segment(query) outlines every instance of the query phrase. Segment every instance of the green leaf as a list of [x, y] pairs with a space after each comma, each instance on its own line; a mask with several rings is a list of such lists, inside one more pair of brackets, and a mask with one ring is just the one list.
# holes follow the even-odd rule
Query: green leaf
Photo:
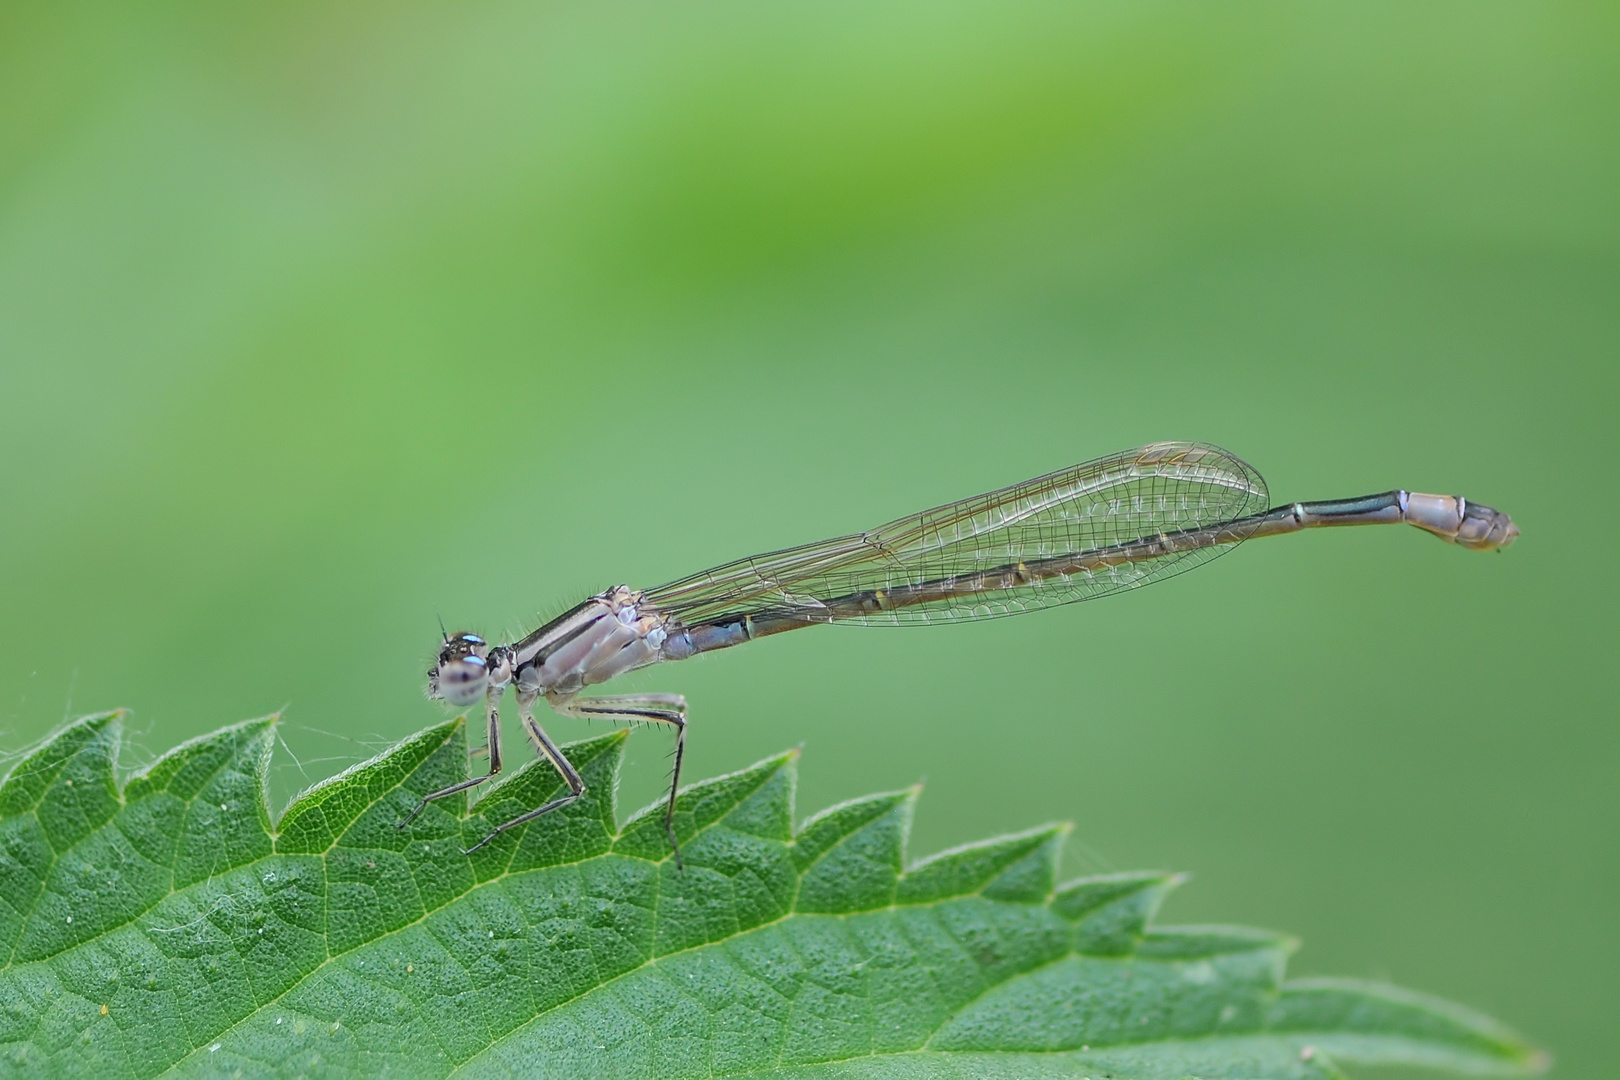
[[793, 827], [794, 753], [683, 790], [674, 817], [687, 869], [673, 866], [655, 805], [618, 828], [612, 803], [623, 733], [572, 744], [567, 750], [589, 787], [583, 800], [463, 856], [496, 823], [559, 793], [559, 776], [538, 761], [517, 771], [470, 808], [461, 795], [433, 803], [408, 830], [395, 826], [422, 794], [466, 776], [467, 748], [461, 719], [430, 728], [298, 796], [274, 826], [264, 798], [274, 719], [237, 724], [178, 747], [118, 787], [119, 716], [111, 713], [74, 722], [20, 760], [0, 789], [0, 1075], [637, 1076], [944, 1077], [1331, 1078], [1342, 1062], [1409, 1062], [1505, 1076], [1542, 1068], [1542, 1055], [1487, 1018], [1403, 990], [1346, 981], [1283, 981], [1289, 938], [1231, 927], [1153, 927], [1152, 915], [1179, 876], [1147, 872], [1054, 882], [1066, 826], [1049, 826], [958, 848], [906, 867], [903, 851], [918, 789], [852, 800]]

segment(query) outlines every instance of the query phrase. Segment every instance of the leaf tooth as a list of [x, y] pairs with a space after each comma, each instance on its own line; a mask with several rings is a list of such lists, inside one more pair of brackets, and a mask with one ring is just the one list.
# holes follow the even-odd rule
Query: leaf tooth
[[82, 937], [86, 925], [70, 926], [65, 909], [43, 924], [38, 911], [41, 901], [50, 901], [49, 880], [62, 878], [61, 860], [115, 814], [119, 807], [113, 767], [119, 744], [120, 710], [83, 717], [65, 725], [26, 751], [0, 787], [0, 946], [15, 959], [20, 946], [27, 946], [22, 955], [52, 955]]
[[93, 760], [80, 765], [86, 776], [105, 774], [107, 787], [112, 787], [113, 767], [124, 710], [114, 710], [79, 718], [48, 735], [23, 754], [0, 785], [0, 820], [35, 810], [69, 762], [88, 751]]
[[438, 762], [440, 775], [453, 777], [444, 783], [465, 777], [465, 753], [454, 753], [464, 745], [464, 716], [458, 716], [413, 734], [387, 750], [314, 785], [293, 798], [277, 824], [277, 851], [319, 854], [327, 849], [364, 810], [393, 793], [403, 816], [415, 799], [441, 785], [438, 774], [424, 774], [423, 767], [442, 751], [450, 752]]
[[903, 865], [904, 849], [920, 784], [907, 789], [848, 801], [813, 817], [804, 824], [792, 845], [792, 857], [802, 873], [795, 909], [807, 912], [843, 913], [886, 906], [894, 903]]
[[[566, 792], [566, 782], [547, 759], [537, 756], [481, 788], [471, 789], [475, 799], [468, 814], [489, 814], [499, 801], [512, 804], [494, 813], [497, 822], [503, 814], [522, 812]], [[611, 755], [611, 777], [615, 780], [623, 745], [630, 736], [630, 728], [620, 728], [604, 734], [563, 744], [559, 747], [571, 764], [583, 773], [587, 765], [597, 762], [605, 754]]]
[[[471, 857], [479, 879], [585, 859], [609, 849], [615, 832], [614, 801], [618, 771], [629, 732], [628, 728], [562, 745], [560, 749], [580, 774], [586, 786], [583, 797], [534, 822], [506, 831]], [[471, 807], [460, 834], [462, 846], [470, 846], [485, 838], [493, 827], [567, 793], [566, 781], [549, 761], [538, 757], [523, 764], [515, 773], [484, 789], [487, 793]]]
[[[797, 748], [774, 755], [738, 771], [683, 787], [677, 797], [673, 828], [683, 846], [709, 828], [720, 826], [782, 842], [791, 840], [791, 817], [796, 783]], [[624, 824], [613, 851], [656, 861], [672, 858], [662, 822], [669, 801], [667, 796], [635, 812]]]
[[1021, 859], [1004, 869], [982, 891], [982, 895], [990, 899], [1035, 904], [1044, 903], [1050, 896], [1054, 887], [1063, 843], [1072, 827], [1065, 823], [1052, 829], [1042, 844]]
[[905, 789], [854, 798], [822, 810], [804, 821], [793, 838], [795, 863], [802, 869], [812, 864], [841, 840], [901, 803], [914, 801], [920, 790], [920, 785]]
[[1133, 951], [1145, 932], [1146, 926], [1170, 890], [1186, 880], [1185, 875], [1160, 872], [1130, 872], [1086, 877], [1067, 883], [1057, 890], [1050, 903], [1053, 911], [1076, 923], [1076, 951], [1096, 955], [1126, 955]]
[[794, 748], [761, 763], [761, 767], [774, 766], [774, 771], [768, 774], [764, 784], [727, 814], [723, 820], [727, 828], [765, 839], [786, 843], [791, 842], [793, 835], [792, 823], [797, 783], [797, 767], [800, 751]]
[[157, 762], [143, 776], [131, 781], [125, 793], [129, 802], [162, 792], [182, 800], [186, 808], [175, 839], [174, 888], [180, 888], [269, 854], [273, 845], [266, 782], [274, 739], [274, 716], [235, 724], [184, 744]]
[[[155, 791], [165, 791], [184, 799], [194, 798], [209, 775], [216, 770], [221, 754], [241, 755], [244, 749], [261, 742], [268, 744], [279, 713], [229, 725], [179, 744], [130, 776], [124, 788], [125, 801], [133, 802]], [[250, 751], [255, 771], [261, 768], [257, 755]], [[267, 757], [261, 766], [268, 767]], [[261, 788], [264, 777], [260, 774]]]
[[1062, 842], [1072, 827], [1066, 824], [1054, 824], [959, 846], [928, 857], [912, 865], [898, 883], [897, 904], [927, 903], [955, 896], [979, 893], [999, 899], [1041, 902], [1050, 894]]
[[59, 858], [89, 838], [122, 808], [115, 778], [116, 759], [121, 742], [121, 727], [115, 714], [106, 724], [94, 726], [86, 738], [64, 759], [39, 797], [33, 811], [52, 849]]

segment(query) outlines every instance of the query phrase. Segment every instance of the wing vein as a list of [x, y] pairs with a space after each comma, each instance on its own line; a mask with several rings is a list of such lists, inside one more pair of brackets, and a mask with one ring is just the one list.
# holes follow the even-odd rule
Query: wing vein
[[692, 626], [744, 618], [899, 625], [995, 617], [1095, 598], [1171, 576], [1216, 557], [1246, 535], [1241, 528], [1218, 528], [1263, 511], [1268, 503], [1265, 482], [1253, 468], [1225, 450], [1203, 443], [1162, 442], [1102, 458], [1012, 486], [911, 515], [863, 532], [746, 558], [647, 591], [645, 599], [678, 625]]

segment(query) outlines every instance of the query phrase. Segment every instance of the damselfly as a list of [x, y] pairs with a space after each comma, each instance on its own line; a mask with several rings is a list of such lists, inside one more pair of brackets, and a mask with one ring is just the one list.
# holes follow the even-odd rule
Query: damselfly
[[1150, 583], [1199, 566], [1245, 540], [1323, 526], [1409, 523], [1465, 548], [1495, 551], [1519, 535], [1507, 514], [1463, 498], [1396, 491], [1350, 499], [1290, 504], [1269, 509], [1266, 485], [1255, 469], [1225, 450], [1202, 443], [1162, 442], [1079, 465], [1009, 487], [905, 517], [865, 532], [749, 557], [650, 590], [619, 585], [587, 600], [513, 644], [492, 644], [472, 633], [447, 634], [428, 680], [428, 696], [464, 707], [483, 699], [487, 707], [489, 772], [428, 794], [399, 826], [407, 826], [432, 800], [474, 787], [501, 773], [498, 705], [508, 687], [514, 688], [522, 727], [536, 749], [564, 777], [569, 793], [500, 824], [469, 850], [581, 797], [585, 788], [580, 776], [532, 715], [538, 698], [564, 716], [659, 722], [675, 727], [674, 768], [664, 826], [678, 867], [681, 859], [672, 822], [686, 737], [686, 703], [680, 695], [652, 694], [585, 698], [580, 691], [635, 669], [729, 647], [766, 636], [825, 623], [927, 625], [995, 618], [1099, 597]]

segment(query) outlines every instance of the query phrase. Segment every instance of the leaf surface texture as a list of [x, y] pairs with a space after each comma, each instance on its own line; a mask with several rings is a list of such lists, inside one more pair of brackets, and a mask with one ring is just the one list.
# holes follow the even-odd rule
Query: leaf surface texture
[[805, 1078], [1184, 1077], [1327, 1080], [1348, 1062], [1417, 1063], [1508, 1076], [1541, 1068], [1540, 1054], [1491, 1020], [1437, 1000], [1384, 986], [1337, 980], [1285, 981], [1289, 938], [1235, 927], [1155, 927], [1152, 916], [1178, 876], [1135, 872], [1056, 883], [1064, 825], [974, 843], [907, 866], [904, 849], [917, 789], [872, 796], [830, 808], [793, 827], [794, 753], [683, 790], [675, 817], [687, 869], [675, 869], [661, 827], [662, 804], [618, 825], [612, 800], [624, 733], [572, 744], [567, 751], [588, 784], [587, 797], [466, 857], [461, 851], [498, 823], [561, 792], [558, 775], [538, 761], [517, 771], [470, 808], [461, 796], [433, 803], [408, 830], [394, 827], [421, 795], [466, 776], [467, 748], [461, 720], [439, 724], [301, 794], [274, 824], [264, 799], [274, 720], [239, 723], [182, 745], [119, 785], [117, 713], [71, 723], [19, 761], [0, 789], [0, 1074], [99, 1076], [703, 1077], [768, 1075]]

